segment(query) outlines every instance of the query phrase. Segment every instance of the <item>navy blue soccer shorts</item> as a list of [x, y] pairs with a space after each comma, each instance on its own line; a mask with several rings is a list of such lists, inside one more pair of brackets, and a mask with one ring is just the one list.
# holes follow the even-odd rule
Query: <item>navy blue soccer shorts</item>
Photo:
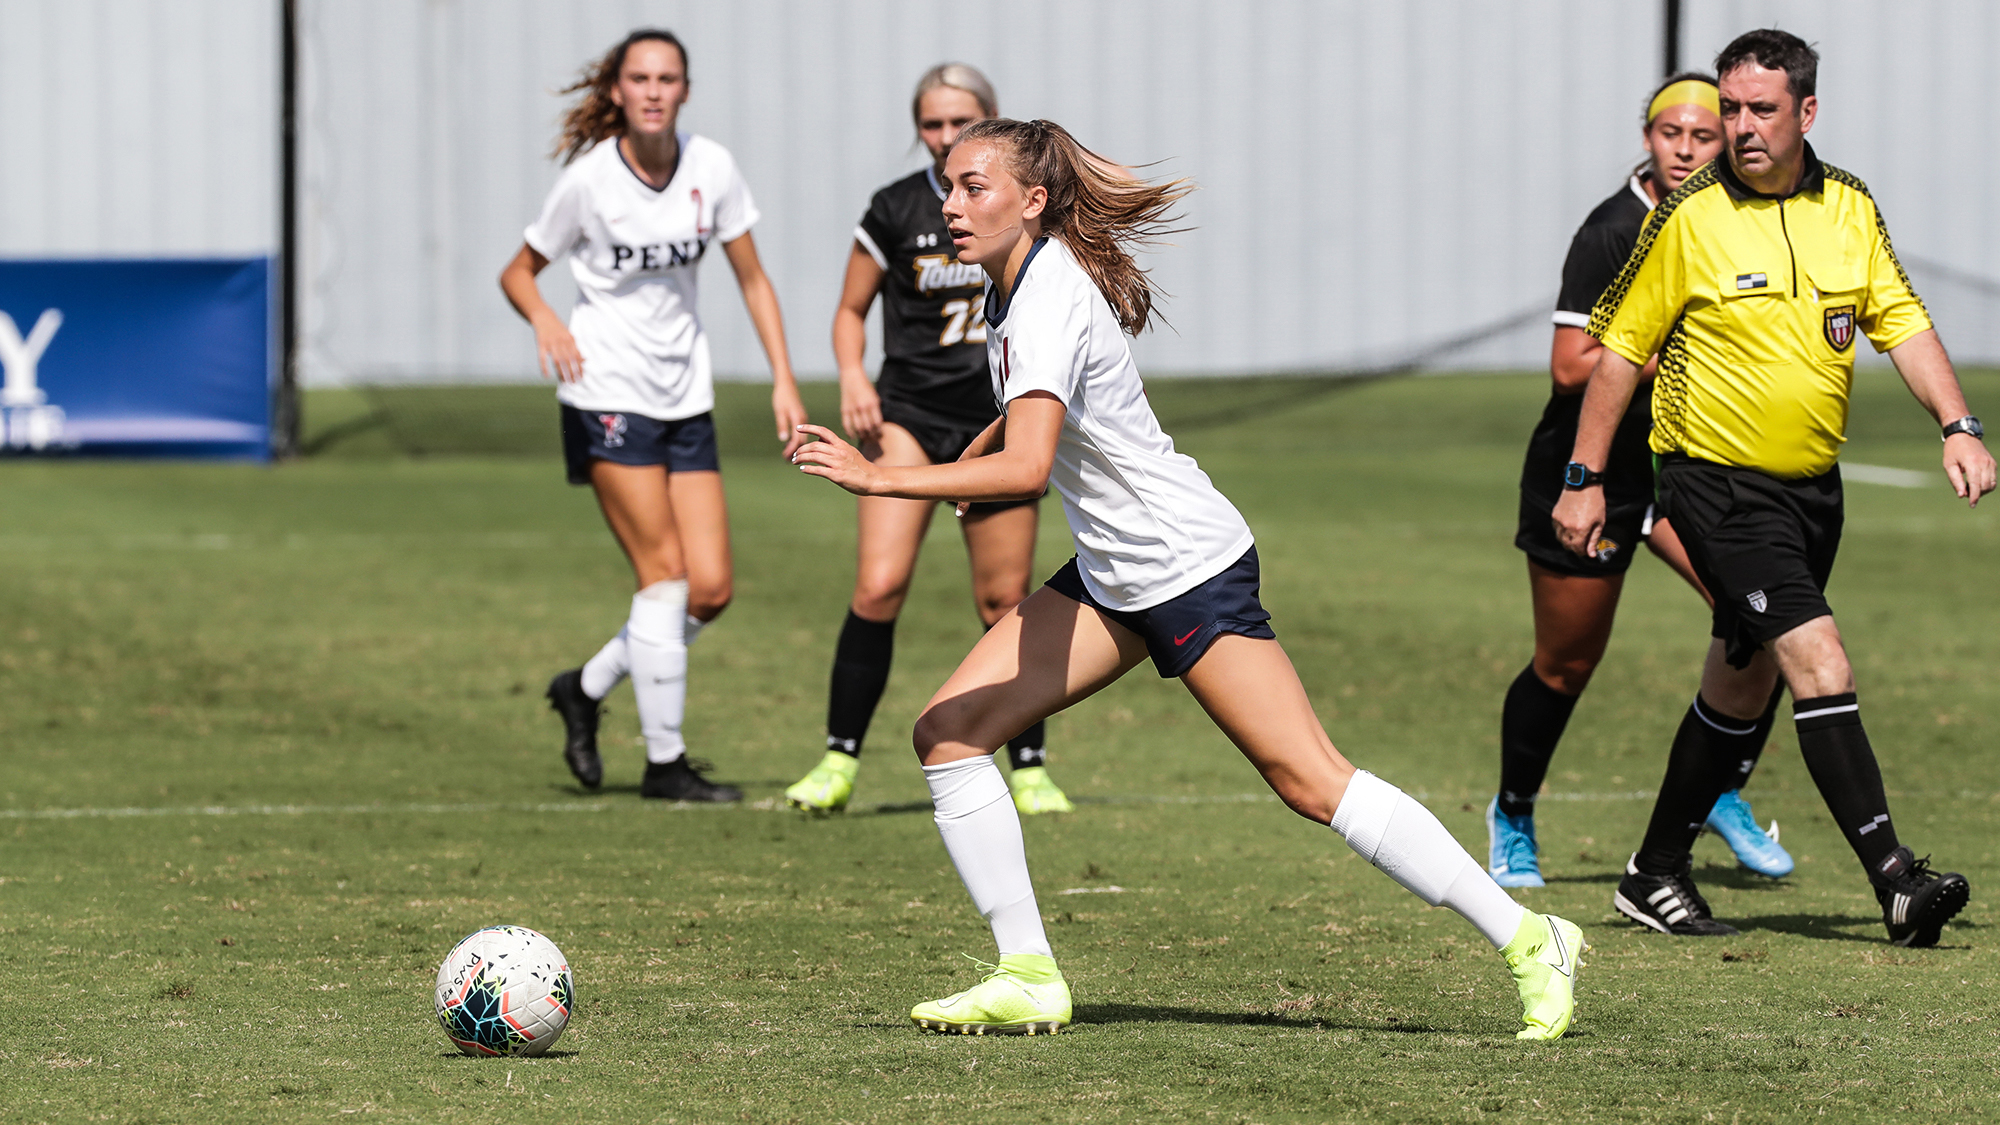
[[1141, 611], [1123, 611], [1106, 608], [1087, 592], [1074, 557], [1044, 584], [1057, 593], [1087, 605], [1142, 638], [1161, 678], [1179, 678], [1195, 665], [1219, 636], [1233, 634], [1262, 639], [1275, 639], [1269, 615], [1259, 601], [1260, 573], [1257, 551], [1254, 545], [1227, 569], [1181, 595]]
[[590, 484], [590, 463], [599, 460], [630, 466], [662, 465], [670, 472], [715, 471], [720, 469], [712, 413], [668, 421], [630, 412], [588, 412], [565, 404], [561, 406], [561, 427], [568, 482], [574, 485]]

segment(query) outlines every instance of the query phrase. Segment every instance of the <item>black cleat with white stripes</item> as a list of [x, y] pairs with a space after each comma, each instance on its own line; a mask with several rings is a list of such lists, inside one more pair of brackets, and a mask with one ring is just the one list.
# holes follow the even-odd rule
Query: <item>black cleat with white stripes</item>
[[1898, 847], [1870, 874], [1892, 943], [1907, 947], [1932, 947], [1939, 941], [1943, 925], [1960, 912], [1969, 900], [1969, 882], [1957, 872], [1939, 873], [1930, 870], [1929, 856], [1917, 860], [1909, 847]]
[[1664, 876], [1647, 875], [1637, 871], [1635, 855], [1628, 863], [1625, 874], [1614, 894], [1614, 904], [1620, 912], [1640, 923], [1661, 932], [1679, 936], [1732, 936], [1740, 932], [1713, 919], [1709, 906], [1696, 889], [1691, 877], [1692, 856], [1684, 856], [1675, 872]]

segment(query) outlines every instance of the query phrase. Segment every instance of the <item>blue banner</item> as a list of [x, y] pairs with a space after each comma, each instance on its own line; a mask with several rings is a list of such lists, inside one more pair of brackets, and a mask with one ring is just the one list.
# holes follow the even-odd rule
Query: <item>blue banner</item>
[[0, 260], [0, 449], [10, 454], [69, 453], [268, 459], [275, 367], [273, 263], [272, 258], [183, 260]]

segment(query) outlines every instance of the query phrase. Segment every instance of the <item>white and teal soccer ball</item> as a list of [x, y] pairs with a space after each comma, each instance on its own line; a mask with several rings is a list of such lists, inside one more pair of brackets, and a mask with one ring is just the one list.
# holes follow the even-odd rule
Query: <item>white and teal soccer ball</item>
[[574, 994], [572, 977], [564, 955], [548, 937], [526, 927], [505, 925], [483, 928], [462, 939], [445, 959], [436, 978], [435, 1013], [447, 1037], [469, 1056], [534, 1056], [546, 1053], [562, 1034], [570, 1017]]

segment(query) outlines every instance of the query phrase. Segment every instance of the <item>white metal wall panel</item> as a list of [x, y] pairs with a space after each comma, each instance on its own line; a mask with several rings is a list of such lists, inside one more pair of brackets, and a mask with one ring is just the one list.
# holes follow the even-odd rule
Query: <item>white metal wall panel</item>
[[278, 246], [280, 41], [277, 3], [264, 0], [0, 0], [0, 245], [0, 254], [12, 256], [197, 256], [269, 254]]
[[1996, 221], [1993, 186], [2000, 172], [1993, 125], [2000, 117], [2000, 77], [1992, 62], [2000, 52], [2000, 7], [1987, 0], [1938, 0], [1922, 4], [1888, 4], [1873, 0], [1690, 0], [1683, 49], [1688, 62], [1707, 68], [1721, 48], [1743, 30], [1779, 26], [1813, 43], [1821, 55], [1818, 80], [1819, 118], [1809, 137], [1822, 157], [1864, 179], [1880, 207], [1898, 252], [1948, 348], [1961, 359], [2000, 360], [2000, 221]]
[[[306, 370], [309, 380], [529, 377], [532, 337], [500, 298], [494, 280], [558, 170], [544, 158], [562, 104], [549, 93], [634, 25], [672, 27], [690, 43], [693, 96], [682, 121], [734, 151], [766, 215], [755, 234], [786, 311], [795, 365], [807, 374], [832, 371], [827, 329], [853, 225], [872, 189], [922, 162], [908, 122], [908, 91], [926, 65], [957, 57], [987, 70], [1009, 115], [1052, 117], [1110, 156], [1200, 181], [1188, 211], [1196, 229], [1153, 258], [1174, 327], [1140, 342], [1149, 371], [1256, 371], [1373, 363], [1551, 299], [1568, 236], [1591, 204], [1614, 188], [1636, 153], [1636, 119], [1660, 52], [1653, 6], [1550, 0], [1499, 6], [1439, 0], [1412, 5], [1288, 0], [1222, 5], [1191, 0], [1024, 0], [1004, 7], [891, 0], [707, 3], [520, 0], [307, 0], [305, 22]], [[765, 366], [725, 265], [709, 264], [704, 303], [720, 372], [757, 376]], [[1543, 360], [1547, 332], [1535, 328], [1458, 357], [1463, 363], [1532, 365]], [[566, 302], [567, 281], [552, 268], [546, 291]]]
[[[1052, 117], [1113, 158], [1200, 181], [1187, 213], [1195, 228], [1152, 257], [1172, 324], [1137, 345], [1150, 374], [1345, 368], [1395, 361], [1442, 339], [1549, 307], [1570, 233], [1640, 155], [1638, 120], [1661, 60], [1659, 4], [1569, 0], [1368, 2], [1364, 0], [1019, 0], [1004, 6], [908, 0], [305, 0], [305, 372], [308, 380], [533, 378], [532, 335], [505, 304], [494, 281], [558, 171], [545, 157], [562, 103], [550, 93], [634, 25], [669, 26], [690, 43], [693, 96], [682, 122], [734, 151], [766, 215], [755, 235], [784, 305], [795, 366], [806, 375], [832, 372], [827, 330], [853, 225], [873, 188], [922, 163], [908, 124], [908, 90], [925, 66], [951, 57], [977, 64], [994, 79], [1006, 114]], [[1776, 13], [1823, 42], [1828, 120], [1814, 134], [1824, 152], [1874, 184], [1906, 256], [1991, 275], [1996, 223], [1977, 203], [1995, 157], [1969, 142], [1938, 146], [1993, 118], [1996, 17], [1973, 0], [1890, 10], [1861, 0], [1790, 4], [1689, 0], [1685, 57], [1704, 60], [1733, 32]], [[707, 264], [704, 303], [719, 373], [760, 378], [765, 364], [720, 253]], [[2000, 356], [1995, 330], [1957, 326], [1993, 301], [1930, 281], [1912, 269], [1960, 355]], [[1546, 361], [1547, 320], [1530, 315], [1522, 327], [1443, 358], [1444, 366], [1537, 366]], [[545, 292], [566, 308], [566, 269], [545, 273]]]

